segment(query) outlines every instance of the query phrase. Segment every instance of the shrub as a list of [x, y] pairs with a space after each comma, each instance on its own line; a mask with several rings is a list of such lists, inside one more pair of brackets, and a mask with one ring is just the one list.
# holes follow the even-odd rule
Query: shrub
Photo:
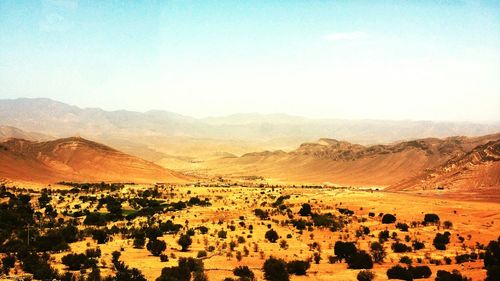
[[162, 253], [166, 248], [166, 244], [164, 241], [155, 239], [156, 240], [149, 240], [149, 241], [146, 247], [147, 247], [147, 250], [150, 251], [153, 256], [160, 256]]
[[9, 275], [10, 268], [13, 268], [15, 264], [16, 258], [14, 255], [8, 255], [3, 258], [2, 259], [2, 266], [3, 272], [7, 275]]
[[86, 261], [87, 263], [87, 258], [85, 254], [68, 254], [64, 256], [63, 256], [61, 260], [63, 264], [67, 266], [70, 270], [79, 270], [85, 267]]
[[296, 260], [288, 262], [286, 266], [288, 273], [296, 275], [306, 275], [306, 271], [310, 268], [310, 262], [298, 260]]
[[409, 265], [413, 264], [412, 263], [412, 259], [411, 258], [407, 256], [402, 256], [404, 257], [401, 257], [399, 262], [402, 263]]
[[271, 229], [272, 230], [268, 230], [265, 234], [265, 238], [272, 243], [276, 243], [276, 242], [279, 238], [278, 234], [275, 230]]
[[396, 253], [412, 252], [411, 251], [411, 247], [406, 245], [406, 244], [398, 242], [396, 242], [391, 245], [392, 250]]
[[97, 241], [98, 244], [104, 244], [106, 241], [108, 236], [107, 232], [101, 229], [97, 229], [92, 231], [92, 238]]
[[254, 274], [248, 266], [239, 266], [234, 269], [233, 272], [234, 275], [246, 280], [255, 280], [255, 276]]
[[386, 257], [386, 253], [384, 248], [382, 244], [378, 242], [372, 242], [370, 246], [371, 253], [375, 262], [380, 263], [382, 263], [385, 257]]
[[264, 274], [264, 278], [269, 281], [289, 281], [289, 274], [287, 270], [286, 269], [286, 262], [281, 259], [277, 259], [271, 256], [271, 257], [267, 259], [264, 263], [263, 268]]
[[375, 276], [374, 273], [369, 270], [362, 270], [358, 273], [357, 278], [357, 280], [360, 281], [369, 281], [373, 280]]
[[254, 211], [255, 215], [261, 219], [261, 220], [265, 220], [269, 219], [269, 215], [268, 212], [261, 209], [255, 209]]
[[400, 229], [403, 232], [407, 232], [409, 228], [409, 226], [405, 223], [397, 223], [396, 226], [396, 228]]
[[396, 221], [396, 217], [394, 215], [390, 214], [385, 214], [382, 218], [382, 223], [385, 224], [390, 224], [395, 222]]
[[192, 243], [192, 240], [190, 236], [186, 234], [184, 234], [179, 238], [178, 243], [181, 247], [183, 252], [187, 251], [189, 247]]
[[337, 257], [341, 259], [346, 259], [346, 260], [356, 253], [357, 249], [354, 243], [355, 242], [349, 242], [337, 241], [335, 244], [334, 248], [334, 252]]
[[472, 279], [462, 275], [461, 274], [458, 270], [453, 270], [451, 273], [447, 271], [443, 270], [438, 270], [435, 280], [438, 281], [468, 281]]
[[484, 265], [487, 270], [487, 276], [486, 281], [500, 280], [500, 236], [497, 241], [493, 240], [489, 242], [488, 246], [486, 247], [486, 251], [484, 254]]
[[410, 267], [409, 269], [412, 276], [415, 279], [429, 278], [432, 274], [432, 273], [431, 269], [427, 266], [417, 266], [413, 267]]
[[386, 274], [387, 274], [388, 279], [410, 280], [412, 280], [412, 276], [409, 270], [406, 268], [399, 265], [396, 265], [387, 270]]
[[304, 203], [299, 211], [299, 214], [302, 216], [310, 216], [312, 213], [311, 205], [306, 203]]
[[350, 269], [369, 269], [373, 268], [373, 263], [372, 258], [367, 252], [363, 251], [359, 251], [347, 259], [347, 262]]
[[207, 252], [204, 250], [200, 250], [202, 251], [198, 251], [197, 255], [197, 259], [198, 258], [206, 257], [207, 256]]
[[446, 250], [446, 246], [450, 241], [450, 233], [448, 232], [443, 233], [445, 234], [437, 233], [434, 239], [433, 240], [433, 244], [437, 250]]
[[425, 244], [423, 242], [416, 240], [415, 240], [412, 245], [413, 245], [414, 250], [419, 250], [425, 248]]
[[440, 220], [439, 216], [435, 214], [431, 213], [424, 215], [424, 224], [435, 224], [439, 222]]

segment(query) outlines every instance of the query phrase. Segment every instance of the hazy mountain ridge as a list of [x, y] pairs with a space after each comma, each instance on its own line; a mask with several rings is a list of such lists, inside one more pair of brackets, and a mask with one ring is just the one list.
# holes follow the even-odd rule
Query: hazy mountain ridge
[[326, 138], [347, 139], [353, 142], [364, 144], [386, 143], [395, 141], [428, 137], [446, 137], [454, 135], [477, 136], [499, 131], [500, 123], [480, 124], [460, 122], [402, 121], [378, 120], [313, 119], [283, 114], [238, 114], [225, 117], [214, 117], [199, 119], [165, 111], [154, 110], [143, 113], [123, 110], [117, 111], [109, 111], [93, 108], [81, 108], [48, 99], [15, 99], [13, 100], [0, 100], [0, 119], [3, 125], [13, 126], [28, 131], [39, 131], [59, 137], [65, 137], [69, 135], [80, 135], [91, 138], [107, 136], [124, 136], [136, 134], [170, 136], [257, 141], [261, 142], [279, 139], [291, 139], [298, 143], [313, 139]]

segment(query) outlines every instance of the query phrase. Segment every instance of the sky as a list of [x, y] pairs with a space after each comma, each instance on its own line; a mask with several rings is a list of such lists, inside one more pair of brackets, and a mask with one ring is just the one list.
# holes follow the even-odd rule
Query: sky
[[196, 117], [219, 116], [237, 113], [284, 113], [316, 118], [439, 120], [500, 122], [500, 1], [271, 1], [167, 1], [97, 1], [52, 0], [32, 1], [0, 0], [0, 98], [45, 97], [84, 107], [98, 107], [109, 110], [165, 110]]

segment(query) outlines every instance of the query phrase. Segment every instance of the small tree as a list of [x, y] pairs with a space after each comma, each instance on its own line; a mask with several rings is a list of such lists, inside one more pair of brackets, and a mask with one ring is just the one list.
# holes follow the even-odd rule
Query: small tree
[[147, 250], [149, 250], [153, 256], [160, 256], [162, 253], [166, 248], [166, 244], [164, 241], [155, 239], [156, 240], [149, 240], [148, 244], [147, 245]]
[[312, 209], [310, 204], [306, 203], [304, 203], [299, 211], [299, 214], [302, 216], [310, 216], [312, 212]]
[[287, 270], [286, 269], [286, 262], [281, 259], [277, 259], [271, 256], [271, 257], [267, 259], [264, 263], [263, 268], [264, 274], [264, 278], [269, 281], [289, 281], [289, 274]]
[[248, 280], [252, 281], [255, 280], [255, 276], [254, 274], [248, 266], [239, 266], [234, 269], [233, 272], [234, 275], [239, 277], [243, 280]]
[[375, 276], [374, 273], [369, 270], [362, 270], [358, 273], [357, 278], [357, 280], [360, 281], [369, 281], [373, 280]]
[[384, 216], [382, 218], [382, 223], [385, 224], [390, 224], [395, 222], [396, 221], [396, 217], [394, 215], [390, 214], [384, 214]]
[[279, 236], [278, 234], [275, 230], [271, 229], [272, 230], [268, 230], [265, 234], [265, 238], [272, 243], [276, 243], [276, 242], [279, 238]]
[[187, 251], [189, 247], [192, 243], [192, 240], [190, 236], [186, 234], [184, 234], [179, 238], [178, 243], [182, 248], [183, 253], [184, 252]]
[[296, 275], [306, 275], [306, 271], [310, 268], [310, 262], [306, 261], [296, 260], [286, 263], [288, 264], [286, 265], [288, 273]]

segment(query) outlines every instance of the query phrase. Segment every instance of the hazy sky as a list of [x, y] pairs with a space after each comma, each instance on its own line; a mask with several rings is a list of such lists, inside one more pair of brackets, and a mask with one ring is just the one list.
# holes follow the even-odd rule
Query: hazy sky
[[245, 112], [273, 113], [278, 112], [315, 117], [446, 120], [500, 121], [500, 1], [184, 1], [70, 1], [56, 0], [36, 1], [0, 0], [0, 98], [46, 97], [85, 107], [138, 110], [162, 109], [198, 117]]

